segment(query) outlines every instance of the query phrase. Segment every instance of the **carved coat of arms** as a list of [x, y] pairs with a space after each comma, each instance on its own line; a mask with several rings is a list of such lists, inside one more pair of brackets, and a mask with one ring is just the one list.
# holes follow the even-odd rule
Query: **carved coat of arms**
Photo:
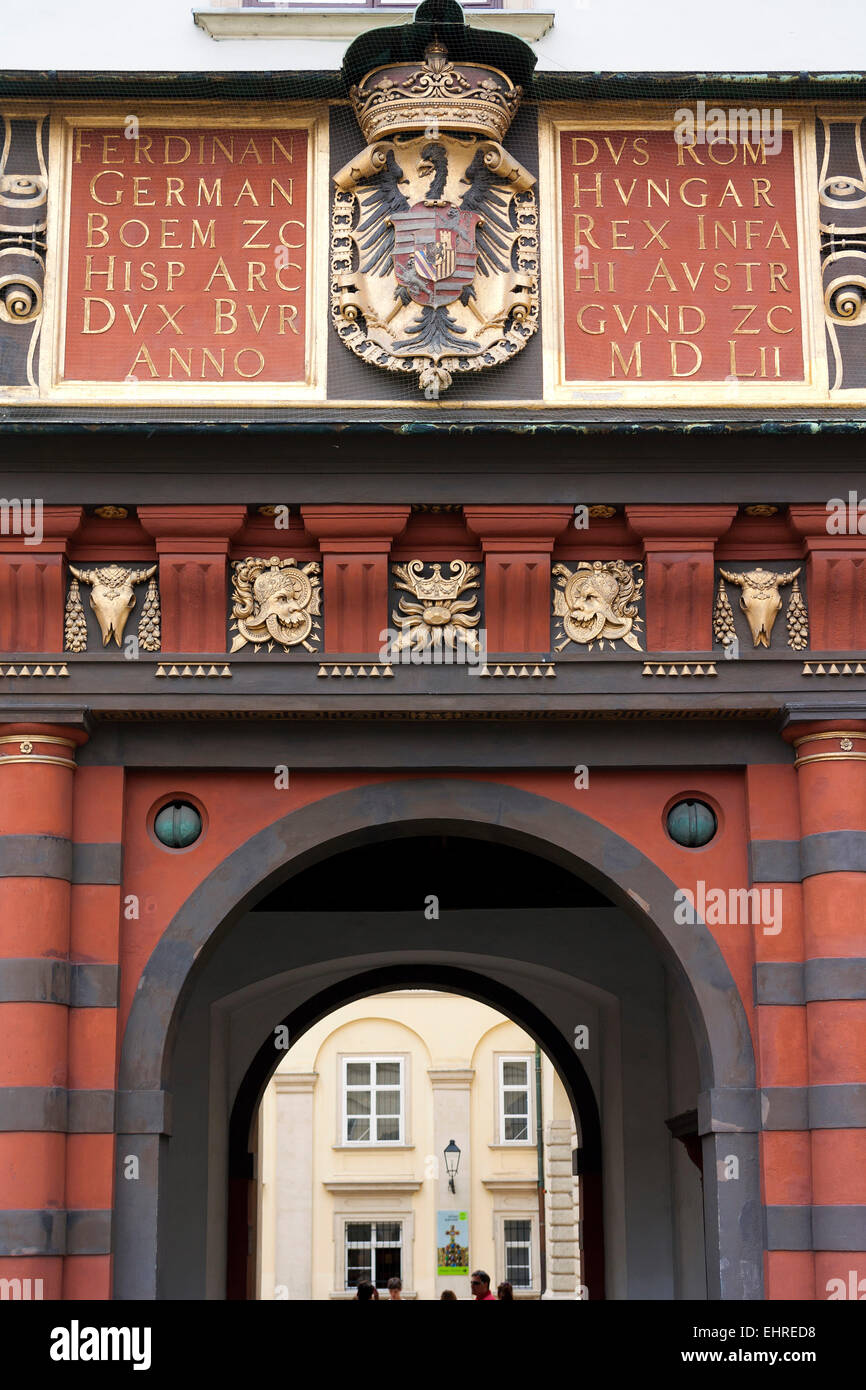
[[535, 178], [501, 145], [523, 93], [502, 71], [476, 62], [450, 62], [444, 44], [434, 40], [421, 63], [396, 63], [371, 71], [349, 94], [368, 145], [336, 174], [332, 229], [331, 285], [333, 322], [344, 344], [368, 363], [390, 371], [412, 373], [429, 399], [449, 388], [456, 373], [477, 371], [510, 360], [536, 331], [538, 320], [538, 253]]

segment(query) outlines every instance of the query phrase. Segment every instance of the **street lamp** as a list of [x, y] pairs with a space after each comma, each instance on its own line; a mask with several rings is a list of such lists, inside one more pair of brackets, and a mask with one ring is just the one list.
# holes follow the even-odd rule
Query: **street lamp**
[[452, 1138], [444, 1151], [444, 1156], [449, 1182], [449, 1189], [451, 1193], [455, 1193], [454, 1179], [458, 1171], [461, 1153], [460, 1149], [455, 1143]]

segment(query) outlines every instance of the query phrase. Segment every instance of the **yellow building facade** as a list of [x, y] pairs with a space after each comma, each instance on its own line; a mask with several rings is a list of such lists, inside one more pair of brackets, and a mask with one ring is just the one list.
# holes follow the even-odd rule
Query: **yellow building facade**
[[[257, 1292], [260, 1299], [352, 1300], [357, 1282], [370, 1278], [386, 1298], [388, 1278], [400, 1277], [405, 1299], [436, 1299], [448, 1288], [459, 1298], [470, 1298], [469, 1271], [480, 1268], [490, 1273], [492, 1290], [507, 1279], [520, 1299], [581, 1297], [575, 1124], [566, 1093], [554, 1068], [527, 1033], [495, 1010], [472, 999], [424, 989], [370, 996], [339, 1009], [311, 1028], [289, 1049], [266, 1090], [259, 1112]], [[452, 1143], [460, 1150], [452, 1191], [444, 1150]], [[539, 1199], [539, 1164], [545, 1189]]]

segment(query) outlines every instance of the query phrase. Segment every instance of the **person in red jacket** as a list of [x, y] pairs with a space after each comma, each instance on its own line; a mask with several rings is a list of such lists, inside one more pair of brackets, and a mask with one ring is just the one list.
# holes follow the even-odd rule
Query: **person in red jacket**
[[485, 1272], [481, 1270], [477, 1270], [471, 1275], [470, 1282], [471, 1290], [475, 1301], [496, 1301], [496, 1297], [490, 1290], [490, 1276]]

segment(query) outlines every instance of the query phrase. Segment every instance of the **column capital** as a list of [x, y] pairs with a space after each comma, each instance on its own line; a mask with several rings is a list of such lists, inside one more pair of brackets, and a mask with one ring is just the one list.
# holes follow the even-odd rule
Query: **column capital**
[[[41, 539], [37, 542], [33, 536], [29, 538], [24, 535], [0, 535], [0, 553], [8, 554], [12, 553], [34, 557], [47, 554], [64, 554], [68, 541], [81, 524], [83, 516], [83, 506], [59, 506], [47, 505], [42, 507], [41, 520]], [[29, 515], [28, 523], [34, 520], [34, 515]]]
[[223, 547], [241, 528], [247, 519], [247, 507], [242, 504], [208, 504], [199, 506], [181, 505], [144, 505], [137, 508], [138, 517], [143, 529], [157, 540], [157, 551], [214, 552], [218, 541]]
[[463, 514], [467, 527], [481, 539], [484, 552], [534, 553], [551, 552], [556, 540], [568, 526], [574, 515], [574, 509], [568, 505], [504, 505], [467, 505], [463, 507]]
[[319, 541], [322, 552], [361, 553], [387, 553], [393, 541], [405, 528], [411, 513], [411, 505], [317, 504], [301, 506], [301, 514], [306, 531]]
[[737, 505], [691, 505], [647, 504], [625, 506], [625, 515], [630, 529], [645, 542], [647, 549], [669, 549], [684, 546], [690, 549], [712, 549], [713, 544], [728, 531], [736, 516]]

